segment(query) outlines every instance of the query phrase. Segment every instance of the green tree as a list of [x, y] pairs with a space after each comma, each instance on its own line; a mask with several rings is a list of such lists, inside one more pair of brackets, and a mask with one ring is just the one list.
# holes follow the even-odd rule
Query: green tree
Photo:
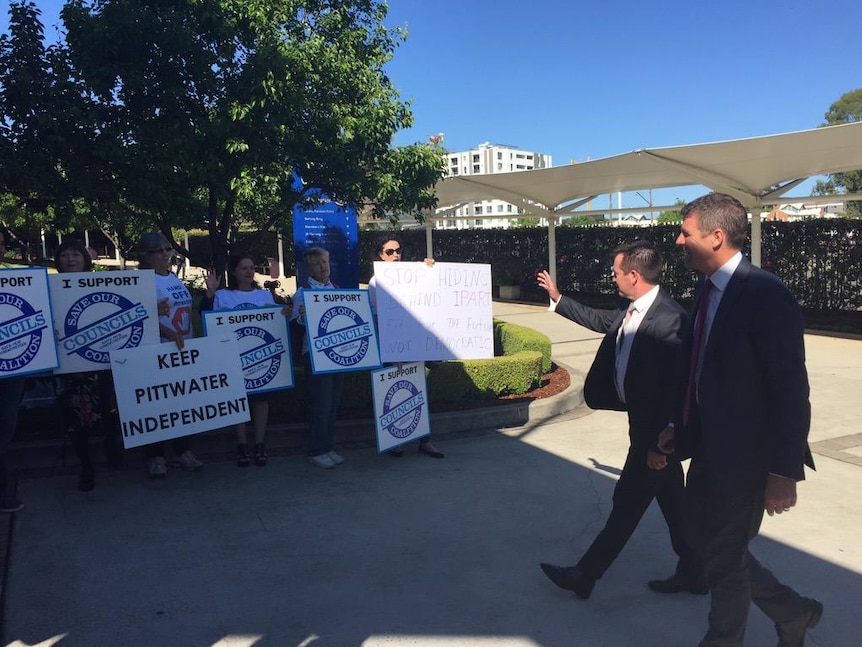
[[596, 226], [600, 221], [593, 217], [587, 216], [573, 216], [559, 222], [561, 227], [573, 227]]
[[[432, 187], [444, 172], [441, 152], [431, 144], [392, 147], [393, 133], [412, 124], [412, 115], [384, 71], [405, 34], [382, 24], [388, 7], [374, 0], [276, 1], [261, 3], [254, 0], [70, 0], [60, 13], [66, 30], [65, 42], [52, 50], [53, 64], [25, 75], [29, 80], [47, 77], [64, 92], [10, 96], [10, 104], [45, 113], [49, 94], [61, 103], [52, 110], [61, 136], [49, 150], [67, 190], [46, 193], [56, 203], [72, 204], [73, 194], [105, 231], [118, 231], [124, 250], [143, 229], [156, 228], [175, 243], [173, 231], [178, 228], [207, 227], [216, 266], [222, 268], [233, 234], [241, 227], [262, 232], [290, 226], [293, 206], [318, 201], [310, 186], [339, 203], [372, 210], [377, 215], [420, 212], [436, 205]], [[6, 72], [20, 72], [20, 66], [11, 59], [0, 80], [6, 86]], [[18, 123], [15, 113], [4, 109], [5, 120]]]
[[[681, 222], [681, 209], [675, 209], [673, 210], [668, 210], [662, 211], [656, 219], [656, 223], [663, 224], [677, 224]], [[674, 203], [674, 206], [682, 208], [686, 203], [684, 200], [677, 198]]]
[[540, 223], [540, 219], [538, 218], [523, 217], [512, 220], [511, 227], [516, 228], [529, 228], [538, 227]]
[[10, 230], [15, 241], [25, 247], [32, 245], [38, 238], [40, 227], [52, 225], [54, 201], [49, 197], [55, 193], [61, 181], [51, 148], [57, 139], [56, 123], [52, 118], [54, 90], [51, 83], [50, 60], [51, 53], [43, 45], [43, 27], [39, 19], [39, 10], [31, 3], [9, 5], [10, 33], [0, 36], [0, 114], [0, 209], [0, 218]]
[[[862, 89], [857, 89], [844, 94], [835, 102], [831, 105], [825, 114], [826, 121], [820, 126], [826, 126], [857, 122], [862, 120]], [[862, 191], [862, 170], [832, 174], [827, 181], [817, 181], [814, 190], [815, 194], [824, 195], [837, 192], [853, 193]], [[862, 202], [853, 201], [846, 203], [846, 215], [850, 217], [862, 217]]]

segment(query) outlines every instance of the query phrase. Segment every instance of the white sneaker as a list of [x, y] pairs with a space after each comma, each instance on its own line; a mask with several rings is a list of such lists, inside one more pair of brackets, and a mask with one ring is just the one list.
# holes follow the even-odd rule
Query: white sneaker
[[334, 451], [330, 451], [327, 455], [332, 461], [336, 465], [340, 465], [344, 463], [345, 459], [340, 455]]
[[323, 469], [330, 469], [335, 468], [336, 464], [328, 453], [316, 456], [310, 456], [309, 461], [311, 464]]
[[164, 478], [167, 474], [167, 465], [164, 457], [160, 456], [149, 458], [148, 467], [148, 473], [151, 478]]
[[189, 450], [187, 450], [175, 458], [172, 462], [173, 466], [180, 467], [186, 471], [197, 471], [205, 465]]

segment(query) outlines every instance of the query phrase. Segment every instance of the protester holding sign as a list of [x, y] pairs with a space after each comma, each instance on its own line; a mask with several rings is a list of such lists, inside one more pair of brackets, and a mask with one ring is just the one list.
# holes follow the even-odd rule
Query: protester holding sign
[[[104, 448], [110, 462], [115, 465], [122, 463], [123, 453], [122, 439], [119, 434], [119, 423], [116, 413], [111, 377], [109, 373], [93, 371], [66, 374], [58, 377], [62, 389], [57, 399], [66, 429], [81, 466], [77, 487], [85, 493], [95, 488], [94, 469], [89, 453], [89, 440], [92, 432], [101, 426], [104, 434]], [[92, 258], [81, 240], [68, 239], [59, 246], [55, 254], [55, 266], [59, 273], [86, 272], [92, 270]]]
[[[313, 374], [306, 335], [301, 350], [304, 370], [310, 398], [310, 441], [308, 453], [310, 463], [324, 469], [331, 469], [344, 462], [344, 458], [333, 450], [334, 431], [338, 405], [340, 399], [343, 382], [343, 373], [336, 372]], [[304, 327], [306, 323], [305, 318], [304, 291], [310, 289], [337, 289], [338, 286], [330, 281], [329, 251], [319, 247], [310, 247], [304, 252], [303, 258], [308, 275], [293, 298], [293, 309], [291, 318]]]
[[[182, 350], [184, 338], [193, 336], [191, 320], [192, 298], [188, 290], [178, 277], [170, 271], [174, 250], [164, 236], [156, 232], [148, 232], [142, 236], [137, 246], [140, 269], [152, 269], [155, 273], [157, 296], [159, 311], [159, 327], [162, 342], [174, 342], [178, 349]], [[195, 471], [203, 467], [203, 463], [190, 451], [187, 437], [181, 437], [171, 441], [174, 457], [173, 465], [188, 471]], [[159, 478], [167, 476], [167, 468], [164, 443], [154, 443], [145, 447], [148, 460], [148, 472], [151, 478]]]
[[[385, 262], [401, 262], [403, 255], [403, 244], [399, 237], [392, 235], [386, 235], [380, 239], [375, 249], [376, 259]], [[419, 440], [418, 451], [433, 458], [444, 458], [445, 454], [434, 447], [426, 435]], [[370, 302], [373, 314], [377, 317], [376, 281], [373, 275], [368, 285]], [[398, 458], [403, 457], [403, 449], [395, 448], [387, 452], [390, 456]], [[429, 267], [434, 265], [434, 259], [427, 258], [423, 260]], [[406, 356], [405, 361], [409, 361], [412, 359]]]
[[[206, 278], [206, 298], [212, 300], [212, 309], [217, 310], [240, 309], [268, 306], [283, 302], [282, 298], [270, 291], [258, 287], [254, 280], [255, 268], [253, 259], [249, 255], [239, 254], [230, 257], [228, 261], [228, 287], [223, 289], [218, 289], [219, 282], [214, 273], [210, 272]], [[268, 454], [265, 444], [265, 437], [268, 418], [269, 404], [269, 393], [255, 393], [248, 396], [252, 424], [254, 428], [254, 464], [263, 468], [268, 463]], [[248, 467], [251, 461], [245, 423], [237, 423], [235, 427], [237, 439], [237, 466]]]

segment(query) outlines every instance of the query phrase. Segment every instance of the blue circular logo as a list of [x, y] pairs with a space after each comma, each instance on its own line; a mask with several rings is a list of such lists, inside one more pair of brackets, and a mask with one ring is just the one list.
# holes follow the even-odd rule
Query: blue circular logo
[[240, 357], [246, 390], [260, 389], [272, 381], [277, 374], [281, 366], [285, 349], [283, 341], [264, 329], [254, 326], [246, 326], [235, 330], [241, 348]]
[[43, 331], [47, 328], [47, 324], [44, 312], [35, 310], [31, 304], [16, 294], [0, 292], [0, 329], [0, 372], [10, 372], [17, 371], [27, 366], [38, 354], [42, 343]]
[[341, 366], [349, 367], [357, 364], [363, 360], [368, 352], [371, 333], [371, 325], [367, 322], [354, 310], [345, 306], [336, 306], [326, 311], [319, 321], [317, 329], [317, 336], [311, 341], [315, 351], [322, 351], [330, 361]]
[[383, 402], [383, 414], [380, 418], [380, 425], [383, 430], [398, 439], [405, 439], [414, 432], [420, 423], [425, 402], [424, 396], [413, 383], [408, 380], [398, 380], [388, 389]]
[[122, 295], [109, 292], [92, 292], [79, 299], [68, 309], [64, 321], [64, 338], [59, 343], [67, 356], [77, 355], [91, 362], [109, 365], [111, 350], [139, 347], [144, 335], [144, 322], [148, 316], [145, 306], [139, 303], [134, 303]]

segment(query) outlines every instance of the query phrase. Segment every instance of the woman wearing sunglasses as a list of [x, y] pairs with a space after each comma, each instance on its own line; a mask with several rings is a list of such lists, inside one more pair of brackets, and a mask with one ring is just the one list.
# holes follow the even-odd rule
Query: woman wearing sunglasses
[[[379, 240], [375, 250], [376, 257], [374, 261], [379, 260], [385, 262], [401, 262], [403, 253], [403, 244], [398, 236], [391, 234], [383, 237]], [[419, 440], [418, 452], [433, 458], [444, 458], [445, 454], [434, 447], [431, 443], [429, 437], [425, 436]], [[376, 284], [375, 277], [372, 277], [368, 285], [370, 303], [373, 314], [377, 316], [376, 299]], [[389, 455], [396, 458], [403, 457], [403, 449], [395, 448], [389, 451]], [[434, 259], [425, 258], [425, 263], [431, 267], [434, 263]], [[411, 361], [409, 357], [403, 361]]]

